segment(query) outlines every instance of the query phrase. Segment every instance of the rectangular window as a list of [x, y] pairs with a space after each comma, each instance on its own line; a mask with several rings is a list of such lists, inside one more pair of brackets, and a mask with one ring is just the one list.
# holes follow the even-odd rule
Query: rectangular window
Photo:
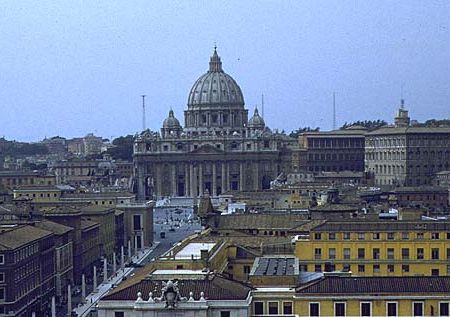
[[423, 240], [424, 238], [424, 233], [423, 232], [419, 232], [418, 234], [417, 232], [417, 239], [419, 240]]
[[0, 283], [6, 282], [5, 281], [5, 275], [2, 271], [0, 274]]
[[3, 254], [0, 254], [0, 264], [4, 264], [5, 263], [4, 256]]
[[402, 265], [402, 272], [404, 273], [408, 273], [410, 270], [409, 265]]
[[431, 237], [432, 240], [439, 240], [439, 232], [432, 232]]
[[349, 232], [344, 232], [343, 235], [343, 239], [346, 240], [350, 240], [351, 236]]
[[5, 300], [5, 288], [0, 288], [0, 300]]
[[402, 258], [403, 260], [408, 259], [409, 259], [409, 248], [402, 248]]
[[387, 239], [390, 240], [394, 240], [395, 238], [395, 233], [393, 232], [388, 232], [387, 235]]
[[380, 265], [378, 264], [374, 264], [373, 267], [373, 272], [375, 273], [379, 273], [380, 271]]
[[351, 253], [350, 248], [344, 248], [343, 251], [343, 258], [346, 259], [350, 259], [351, 257]]
[[397, 303], [395, 302], [389, 302], [385, 305], [387, 306], [387, 317], [397, 317]]
[[439, 304], [439, 316], [444, 317], [449, 317], [450, 315], [450, 310], [449, 303], [447, 302], [442, 302], [440, 303]]
[[346, 311], [345, 303], [339, 302], [335, 302], [334, 305], [334, 316], [337, 317], [344, 317], [346, 316], [345, 309]]
[[439, 248], [432, 248], [431, 251], [431, 258], [434, 260], [438, 260], [439, 258]]
[[373, 251], [373, 259], [380, 259], [380, 249], [378, 248], [374, 248]]
[[317, 240], [321, 240], [321, 233], [315, 233], [314, 235], [314, 239]]
[[133, 229], [136, 230], [142, 230], [141, 221], [141, 215], [133, 215]]
[[408, 240], [409, 238], [409, 233], [407, 232], [402, 232], [402, 240]]
[[283, 302], [283, 314], [285, 315], [289, 315], [293, 314], [293, 303], [291, 302]]
[[351, 270], [351, 265], [349, 264], [343, 264], [343, 268], [342, 271], [345, 272], [350, 272]]
[[278, 302], [269, 302], [268, 305], [268, 314], [271, 315], [278, 315]]
[[447, 260], [450, 260], [450, 248], [447, 248], [446, 251]]
[[249, 274], [251, 269], [252, 268], [248, 265], [244, 265], [243, 270], [244, 274]]
[[413, 302], [413, 316], [416, 317], [423, 317], [424, 315], [424, 303], [422, 302]]
[[263, 315], [264, 313], [264, 303], [262, 302], [254, 302], [254, 314], [257, 315]]
[[365, 233], [358, 233], [358, 240], [365, 240]]
[[364, 259], [365, 257], [365, 249], [363, 248], [358, 248], [358, 259]]
[[334, 248], [330, 248], [329, 251], [329, 259], [336, 259], [336, 249]]
[[373, 240], [380, 240], [380, 233], [373, 233]]
[[330, 240], [336, 240], [336, 233], [329, 233], [328, 238]]
[[320, 304], [318, 303], [309, 303], [309, 316], [312, 317], [319, 317], [320, 315]]
[[439, 276], [439, 269], [432, 269], [431, 271], [431, 275], [434, 276]]
[[363, 317], [370, 317], [372, 316], [371, 309], [371, 303], [369, 302], [362, 302], [360, 305], [360, 316]]
[[387, 259], [394, 259], [394, 249], [392, 248], [388, 248], [387, 251]]
[[395, 271], [395, 266], [392, 264], [388, 264], [387, 267], [387, 272], [392, 273]]
[[221, 311], [220, 313], [220, 317], [231, 317], [230, 311]]
[[424, 249], [422, 248], [417, 248], [416, 251], [416, 257], [418, 260], [423, 259], [424, 259]]
[[314, 255], [315, 255], [315, 259], [321, 259], [321, 249], [319, 248], [315, 248]]
[[365, 265], [358, 265], [358, 272], [362, 273], [365, 272]]
[[314, 268], [315, 270], [315, 272], [321, 272], [322, 271], [321, 264], [316, 264]]

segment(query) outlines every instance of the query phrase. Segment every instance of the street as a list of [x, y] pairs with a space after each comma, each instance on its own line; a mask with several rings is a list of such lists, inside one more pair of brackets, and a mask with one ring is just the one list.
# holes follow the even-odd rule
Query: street
[[[154, 240], [160, 243], [146, 257], [142, 259], [141, 264], [145, 265], [166, 252], [176, 243], [182, 240], [186, 237], [201, 229], [199, 221], [195, 220], [194, 221], [193, 208], [188, 208], [163, 207], [163, 208], [154, 208]], [[67, 313], [67, 305], [57, 307], [57, 317], [65, 317]], [[81, 303], [81, 294], [78, 294], [72, 297], [72, 307], [75, 308]], [[86, 295], [93, 291], [93, 280], [86, 280]], [[97, 285], [100, 285], [103, 280], [103, 276], [101, 272], [102, 265], [98, 265]], [[129, 276], [143, 268], [137, 267], [130, 271]], [[108, 276], [112, 276], [112, 265], [108, 265]], [[71, 289], [81, 289], [81, 285], [76, 285]], [[165, 237], [161, 238], [161, 232], [164, 232]], [[95, 310], [90, 316], [96, 316]]]

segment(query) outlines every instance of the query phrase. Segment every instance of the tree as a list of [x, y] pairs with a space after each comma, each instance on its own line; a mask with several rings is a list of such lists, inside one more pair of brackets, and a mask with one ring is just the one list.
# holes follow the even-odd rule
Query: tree
[[113, 140], [112, 145], [113, 143], [114, 147], [108, 149], [107, 153], [110, 154], [113, 159], [120, 159], [124, 160], [131, 161], [133, 156], [133, 150], [134, 136], [132, 135], [128, 135], [126, 136], [122, 136], [117, 138]]
[[313, 128], [309, 127], [305, 127], [303, 128], [299, 128], [296, 130], [293, 131], [288, 135], [293, 138], [297, 138], [301, 133], [308, 132], [316, 132], [320, 131], [320, 129], [319, 127]]
[[378, 119], [376, 120], [366, 120], [362, 121], [360, 120], [348, 123], [346, 121], [342, 127], [340, 127], [341, 130], [346, 129], [352, 126], [361, 126], [366, 128], [369, 130], [374, 130], [386, 125], [387, 125], [387, 122], [383, 120]]

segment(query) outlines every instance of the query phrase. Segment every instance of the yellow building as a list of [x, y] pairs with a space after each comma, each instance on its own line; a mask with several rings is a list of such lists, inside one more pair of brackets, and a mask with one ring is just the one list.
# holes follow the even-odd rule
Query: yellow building
[[59, 201], [62, 193], [62, 190], [55, 186], [25, 186], [13, 190], [13, 199], [19, 199], [25, 197], [33, 200], [33, 202], [54, 202]]
[[449, 316], [450, 300], [450, 277], [368, 277], [349, 277], [325, 276], [309, 283], [297, 287], [294, 298], [294, 313], [300, 316], [309, 316], [313, 317], [324, 316], [356, 316], [360, 317], [379, 316], [397, 317], [404, 316]]
[[295, 254], [299, 261], [301, 271], [315, 272], [326, 271], [352, 271], [355, 275], [364, 276], [405, 276], [428, 275], [441, 276], [450, 275], [450, 222], [400, 221], [350, 221], [346, 222], [332, 221], [327, 221], [322, 224], [312, 228], [309, 234], [296, 236], [295, 245]]

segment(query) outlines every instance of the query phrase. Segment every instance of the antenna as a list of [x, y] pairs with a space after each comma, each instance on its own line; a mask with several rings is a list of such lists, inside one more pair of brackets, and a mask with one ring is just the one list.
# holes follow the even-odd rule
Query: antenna
[[400, 107], [403, 111], [404, 107], [404, 95], [403, 97], [404, 91], [404, 85], [402, 82], [401, 87], [401, 105]]
[[333, 92], [333, 130], [336, 130], [336, 111], [335, 96], [335, 92]]
[[261, 97], [261, 105], [262, 117], [264, 120], [264, 94], [262, 94]]
[[144, 132], [146, 128], [146, 118], [145, 103], [145, 99], [146, 95], [141, 95], [142, 97], [142, 128]]

